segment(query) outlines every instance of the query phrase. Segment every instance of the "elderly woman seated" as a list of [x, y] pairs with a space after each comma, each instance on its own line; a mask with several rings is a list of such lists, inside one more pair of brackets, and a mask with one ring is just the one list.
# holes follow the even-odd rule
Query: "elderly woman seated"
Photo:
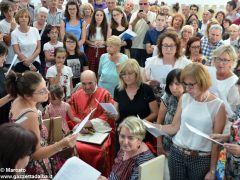
[[[144, 126], [141, 120], [133, 116], [131, 116], [124, 119], [124, 121], [119, 125], [118, 129], [119, 135], [119, 141], [121, 148], [115, 160], [115, 164], [114, 164], [111, 172], [109, 177], [108, 178], [110, 180], [117, 179], [121, 180], [128, 179], [134, 180], [132, 179], [138, 179], [139, 170], [138, 172], [139, 166], [140, 165], [149, 160], [154, 158], [154, 156], [150, 150], [149, 150], [147, 145], [143, 142], [142, 141], [145, 135], [146, 131]], [[98, 180], [104, 180], [107, 178], [105, 177], [101, 176]]]

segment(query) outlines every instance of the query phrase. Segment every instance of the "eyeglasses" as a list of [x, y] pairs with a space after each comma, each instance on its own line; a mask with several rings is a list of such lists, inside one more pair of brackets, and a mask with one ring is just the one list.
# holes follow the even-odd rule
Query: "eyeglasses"
[[168, 49], [172, 50], [177, 47], [175, 46], [177, 45], [174, 45], [162, 44], [162, 48], [164, 49]]
[[148, 5], [148, 3], [139, 3], [139, 5]]
[[132, 72], [128, 72], [130, 73], [120, 73], [120, 75], [122, 78], [126, 78], [128, 76], [132, 76], [136, 73]]
[[199, 49], [201, 47], [199, 46], [191, 46], [192, 49]]
[[228, 64], [231, 60], [225, 59], [218, 57], [216, 57], [215, 60], [215, 62], [219, 63], [223, 63], [224, 65]]
[[37, 94], [42, 96], [49, 93], [49, 90], [46, 88], [43, 89], [38, 92], [33, 93], [33, 94]]
[[73, 41], [70, 40], [68, 40], [65, 42], [71, 44], [76, 43], [76, 42], [72, 40]]
[[193, 83], [188, 83], [182, 82], [182, 83], [185, 88], [192, 89], [195, 87], [193, 86], [197, 84], [197, 82]]

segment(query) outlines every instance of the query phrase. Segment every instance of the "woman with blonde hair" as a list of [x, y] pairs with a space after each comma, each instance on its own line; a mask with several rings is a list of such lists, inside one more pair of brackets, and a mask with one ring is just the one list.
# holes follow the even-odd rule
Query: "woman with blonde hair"
[[[119, 85], [115, 89], [114, 94], [115, 106], [119, 113], [119, 116], [117, 122], [118, 126], [122, 121], [122, 120], [128, 116], [133, 116], [131, 115], [138, 116], [142, 119], [146, 119], [148, 121], [153, 122], [157, 117], [158, 112], [158, 108], [157, 103], [152, 90], [149, 85], [143, 83], [140, 70], [140, 67], [138, 63], [135, 59], [128, 59], [121, 64], [119, 72]], [[146, 141], [151, 141], [151, 137], [149, 133], [146, 138]]]
[[86, 23], [86, 28], [88, 28], [91, 22], [92, 16], [94, 12], [94, 10], [92, 4], [88, 3], [83, 3], [81, 7], [82, 7], [82, 17], [83, 19]]
[[[223, 97], [226, 98], [227, 103], [230, 105], [232, 111], [228, 112], [228, 117], [231, 117], [233, 112], [235, 111], [238, 104], [240, 104], [240, 97], [239, 93], [238, 88], [236, 85], [238, 78], [233, 72], [234, 69], [236, 65], [238, 57], [236, 53], [234, 48], [230, 45], [223, 45], [214, 50], [212, 56], [214, 65], [216, 68], [217, 87]], [[224, 129], [225, 134], [229, 132], [231, 123], [227, 120], [225, 127], [225, 131]]]
[[194, 33], [194, 31], [193, 27], [189, 25], [186, 25], [182, 27], [181, 31], [181, 35], [180, 39], [181, 43], [181, 48], [183, 52], [184, 53], [185, 53], [187, 46], [187, 44], [190, 38], [193, 37]]
[[117, 36], [112, 36], [108, 38], [106, 43], [107, 45], [107, 53], [103, 54], [100, 59], [98, 73], [99, 78], [98, 85], [108, 90], [111, 93], [112, 97], [114, 93], [114, 89], [118, 84], [118, 77], [119, 67], [121, 63], [122, 63], [128, 58], [127, 55], [120, 53], [121, 43], [121, 39]]
[[216, 165], [218, 157], [218, 145], [213, 143], [204, 137], [200, 136], [189, 130], [188, 125], [196, 128], [206, 134], [218, 133], [222, 133], [226, 119], [226, 114], [224, 105], [222, 100], [221, 100], [209, 91], [211, 84], [211, 77], [206, 67], [199, 63], [191, 63], [184, 68], [181, 73], [180, 80], [185, 88], [186, 92], [179, 100], [176, 112], [172, 123], [168, 125], [161, 125], [151, 124], [170, 135], [174, 136], [172, 140], [173, 144], [171, 147], [168, 160], [169, 166], [170, 178], [173, 179], [183, 180], [190, 179], [201, 180], [206, 179], [211, 180], [215, 179]]

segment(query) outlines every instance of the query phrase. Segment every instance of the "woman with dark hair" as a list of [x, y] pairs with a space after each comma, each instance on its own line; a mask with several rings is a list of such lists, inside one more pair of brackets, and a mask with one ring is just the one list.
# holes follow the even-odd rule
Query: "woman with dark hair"
[[199, 21], [196, 19], [192, 19], [194, 20], [191, 20], [190, 24], [193, 28], [194, 29], [194, 33], [193, 37], [199, 37], [200, 39], [204, 36], [203, 35], [200, 31], [199, 26]]
[[229, 34], [229, 27], [231, 26], [232, 22], [230, 19], [226, 18], [223, 20], [222, 28], [223, 26], [223, 30], [222, 39], [224, 40], [228, 39], [230, 35]]
[[106, 49], [107, 31], [108, 28], [106, 16], [103, 10], [99, 9], [98, 9], [94, 11], [91, 22], [89, 28], [88, 33], [88, 37], [86, 41], [87, 47], [86, 54], [88, 58], [89, 62], [89, 69], [93, 71], [97, 74], [98, 73], [98, 69], [100, 58], [102, 54], [106, 53]]
[[47, 130], [43, 123], [40, 115], [37, 108], [37, 104], [47, 101], [49, 92], [46, 86], [46, 82], [39, 73], [29, 71], [22, 73], [16, 73], [12, 72], [7, 76], [6, 83], [7, 90], [11, 96], [17, 98], [13, 101], [9, 115], [9, 120], [18, 124], [22, 127], [29, 130], [33, 131], [37, 137], [38, 141], [35, 152], [31, 156], [31, 161], [26, 169], [26, 173], [31, 175], [40, 174], [49, 175], [54, 174], [53, 170], [55, 166], [51, 166], [50, 162], [48, 158], [61, 151], [66, 147], [71, 147], [75, 145], [76, 137], [75, 135], [68, 136], [59, 141], [54, 144], [47, 146], [47, 133], [46, 135]]
[[198, 26], [199, 24], [199, 19], [197, 15], [196, 14], [192, 14], [187, 18], [186, 23], [186, 25], [190, 25], [191, 21], [195, 19], [196, 20], [198, 21]]
[[170, 32], [170, 31], [164, 33], [160, 35], [157, 46], [158, 50], [158, 55], [153, 57], [147, 58], [145, 65], [144, 72], [144, 81], [152, 87], [158, 102], [160, 103], [160, 100], [164, 92], [165, 91], [161, 89], [160, 84], [160, 83], [164, 85], [166, 83], [164, 82], [158, 82], [151, 74], [151, 70], [152, 66], [157, 65], [171, 65], [173, 69], [178, 68], [183, 68], [188, 64], [192, 62], [182, 55], [182, 52], [180, 40], [176, 32]]
[[8, 116], [11, 104], [10, 102], [12, 99], [12, 97], [8, 94], [7, 94], [5, 86], [6, 82], [6, 79], [5, 74], [6, 70], [3, 68], [4, 64], [5, 61], [8, 53], [8, 50], [6, 44], [4, 42], [0, 42], [0, 112], [1, 116], [0, 125], [4, 123], [9, 121], [8, 118]]
[[218, 11], [215, 16], [215, 19], [220, 23], [218, 24], [223, 25], [223, 21], [225, 18], [225, 13], [222, 11]]
[[65, 12], [64, 14], [66, 18], [61, 21], [60, 28], [61, 39], [63, 40], [66, 32], [71, 33], [73, 33], [76, 37], [77, 38], [79, 47], [81, 52], [84, 52], [84, 50], [83, 46], [86, 40], [86, 22], [81, 19], [80, 18], [80, 12], [79, 7], [76, 1], [68, 1], [68, 4], [67, 2]]
[[[7, 169], [5, 168], [16, 169], [25, 169], [25, 168], [28, 164], [31, 155], [35, 152], [38, 141], [37, 137], [33, 132], [23, 128], [17, 124], [9, 123], [7, 123], [0, 126], [0, 150], [1, 148], [0, 155], [0, 168], [4, 168], [5, 171]], [[0, 174], [14, 174], [17, 172], [11, 172], [1, 171]]]
[[64, 48], [65, 48], [67, 52], [67, 56], [65, 62], [64, 60], [64, 65], [68, 66], [72, 68], [73, 76], [73, 80], [72, 78], [73, 83], [73, 87], [75, 87], [80, 81], [80, 76], [83, 71], [88, 69], [88, 60], [85, 54], [79, 51], [79, 47], [78, 42], [76, 38], [73, 34], [69, 33], [66, 33], [64, 37], [63, 44], [64, 42]]
[[193, 62], [198, 62], [204, 64], [206, 63], [206, 59], [201, 52], [201, 39], [197, 37], [193, 37], [191, 38], [190, 38], [187, 44], [187, 47], [185, 52], [185, 56], [190, 60]]
[[[109, 25], [108, 32], [108, 37], [112, 36], [110, 35], [114, 35], [118, 36], [122, 33], [128, 29], [128, 23], [126, 17], [126, 16], [120, 7], [117, 7], [112, 10], [112, 16], [111, 25]], [[129, 49], [131, 48], [132, 44], [132, 40], [130, 39], [126, 40], [123, 40], [122, 42], [122, 46], [120, 51], [121, 53], [125, 53], [126, 55], [130, 56], [130, 52]]]
[[[184, 89], [180, 81], [181, 69], [175, 69], [171, 71], [168, 73], [166, 80], [165, 94], [163, 96], [162, 95], [160, 108], [158, 113], [157, 124], [163, 124], [163, 125], [167, 124], [171, 124], [177, 108], [178, 102], [180, 98], [184, 92]], [[170, 137], [165, 136], [157, 139], [157, 151], [158, 155], [164, 154], [168, 157], [171, 145], [172, 145], [172, 138]], [[166, 158], [165, 163], [167, 163], [165, 167], [164, 179], [169, 179], [168, 161]]]

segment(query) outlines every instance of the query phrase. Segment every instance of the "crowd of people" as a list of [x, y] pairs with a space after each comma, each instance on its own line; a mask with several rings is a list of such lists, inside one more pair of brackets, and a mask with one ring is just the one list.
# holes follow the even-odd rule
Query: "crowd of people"
[[[205, 8], [200, 16], [199, 6], [195, 4], [170, 5], [163, 2], [150, 4], [148, 0], [139, 0], [138, 4], [132, 0], [126, 0], [121, 8], [116, 0], [93, 0], [83, 3], [79, 0], [68, 0], [64, 6], [62, 0], [41, 0], [41, 6], [35, 7], [27, 0], [2, 0], [0, 4], [0, 158], [0, 168], [25, 169], [25, 174], [55, 176], [67, 158], [63, 159], [61, 153], [67, 149], [75, 149], [80, 158], [101, 172], [100, 180], [108, 179], [113, 180], [138, 180], [140, 165], [160, 155], [165, 155], [164, 180], [175, 180], [198, 179], [213, 180], [221, 173], [221, 179], [240, 180], [240, 32], [240, 0], [227, 1], [225, 12]], [[93, 133], [93, 120], [100, 119], [112, 129], [106, 139], [100, 146], [77, 141], [78, 135], [71, 133], [74, 126], [80, 123], [89, 113], [93, 113], [80, 133], [85, 134]], [[50, 144], [48, 130], [43, 122], [44, 118], [61, 117], [63, 139]], [[168, 135], [156, 138], [146, 130], [144, 123], [148, 123]], [[223, 144], [222, 146], [194, 133], [189, 128], [189, 124]], [[119, 113], [114, 114], [103, 109], [99, 103], [111, 103]], [[221, 150], [226, 160], [221, 168], [219, 160]], [[10, 173], [1, 171], [0, 175]], [[9, 174], [19, 174], [15, 171]]]

